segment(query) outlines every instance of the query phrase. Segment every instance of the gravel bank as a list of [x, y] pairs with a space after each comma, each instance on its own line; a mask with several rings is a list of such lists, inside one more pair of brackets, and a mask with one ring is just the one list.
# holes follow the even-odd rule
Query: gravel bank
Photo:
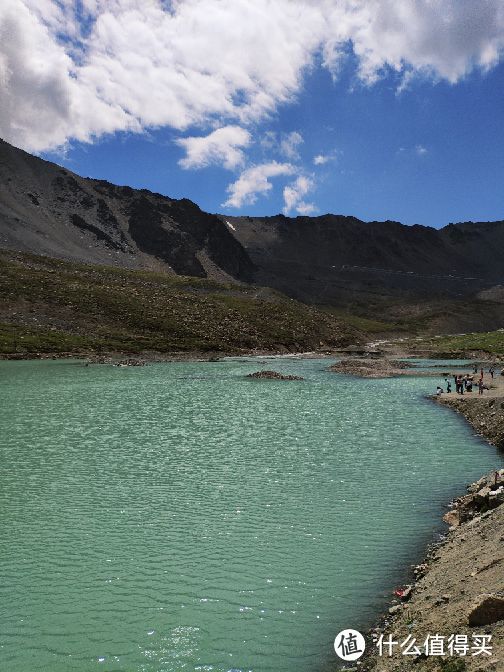
[[[415, 655], [403, 655], [400, 645], [395, 646], [393, 656], [378, 656], [374, 645], [369, 656], [359, 662], [355, 668], [367, 672], [504, 672], [504, 469], [500, 469], [468, 487], [468, 494], [456, 500], [444, 519], [450, 526], [444, 542], [430, 550], [424, 562], [415, 568], [413, 581], [403, 598], [398, 597], [380, 624], [369, 636], [370, 642], [383, 634], [385, 641], [390, 635], [401, 644], [409, 636], [415, 639], [420, 652]], [[499, 377], [489, 382], [491, 387], [480, 397], [473, 395], [443, 395], [435, 400], [464, 415], [478, 433], [497, 446], [504, 450], [504, 380]], [[446, 648], [450, 634], [466, 637], [469, 644], [467, 655], [461, 655], [456, 651], [447, 651], [445, 656], [425, 656], [424, 645], [427, 635], [444, 635]], [[474, 635], [491, 635], [492, 655], [473, 655]]]

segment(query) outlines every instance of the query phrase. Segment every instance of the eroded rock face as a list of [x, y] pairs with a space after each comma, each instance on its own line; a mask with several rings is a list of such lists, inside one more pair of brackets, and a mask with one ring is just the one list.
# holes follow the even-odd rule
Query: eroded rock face
[[188, 199], [177, 200], [153, 192], [114, 185], [105, 181], [83, 178], [53, 163], [39, 159], [0, 140], [0, 236], [2, 248], [39, 254], [74, 261], [139, 269], [162, 270], [176, 274], [210, 278], [228, 282], [250, 282], [253, 278], [254, 266], [240, 242], [233, 236], [227, 224], [215, 215], [206, 213]]
[[[271, 286], [295, 298], [314, 303], [340, 304], [358, 292], [360, 297], [368, 295], [372, 286], [373, 301], [378, 293], [389, 296], [421, 296], [426, 297], [472, 293], [500, 283], [502, 263], [500, 253], [504, 244], [504, 222], [452, 224], [438, 230], [423, 226], [404, 226], [397, 222], [364, 222], [356, 218], [329, 214], [324, 216], [290, 218], [280, 215], [269, 217], [226, 217], [236, 229], [235, 235], [247, 251], [256, 267], [254, 283]], [[467, 267], [478, 280], [467, 278]], [[496, 280], [485, 281], [491, 274]]]
[[283, 380], [303, 380], [303, 378], [298, 376], [292, 375], [283, 375], [277, 372], [269, 370], [265, 370], [246, 375], [249, 378], [260, 379]]
[[504, 598], [497, 595], [487, 595], [482, 597], [481, 601], [474, 608], [469, 615], [468, 622], [469, 626], [480, 626], [492, 624], [504, 619]]

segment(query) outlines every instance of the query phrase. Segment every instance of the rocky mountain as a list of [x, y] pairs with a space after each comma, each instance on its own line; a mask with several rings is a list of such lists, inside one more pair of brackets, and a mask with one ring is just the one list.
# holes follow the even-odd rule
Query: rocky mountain
[[164, 270], [173, 274], [248, 282], [252, 280], [253, 266], [246, 252], [221, 219], [201, 211], [197, 205], [186, 199], [177, 200], [147, 191], [118, 186], [102, 181], [83, 178], [55, 164], [39, 159], [0, 140], [0, 248], [46, 255], [72, 261], [119, 266], [134, 269]]
[[[406, 226], [396, 222], [364, 222], [353, 217], [326, 215], [318, 217], [231, 217], [209, 214], [187, 199], [175, 200], [159, 194], [81, 177], [55, 164], [39, 159], [0, 141], [0, 248], [46, 255], [70, 261], [118, 266], [133, 269], [144, 269], [271, 287], [304, 302], [364, 310], [373, 305], [378, 312], [384, 304], [466, 299], [486, 292], [486, 298], [498, 296], [493, 288], [504, 284], [504, 221], [451, 224], [439, 230], [421, 225]], [[504, 306], [504, 301], [491, 299], [494, 304]]]
[[492, 222], [451, 224], [439, 230], [421, 225], [407, 226], [391, 221], [366, 223], [355, 218], [327, 214], [323, 216], [288, 218], [281, 215], [263, 218], [241, 217], [223, 217], [245, 249], [254, 265], [253, 281], [259, 284], [274, 287], [302, 301], [339, 305], [375, 296], [431, 298], [470, 296], [481, 290], [504, 282], [504, 221]]

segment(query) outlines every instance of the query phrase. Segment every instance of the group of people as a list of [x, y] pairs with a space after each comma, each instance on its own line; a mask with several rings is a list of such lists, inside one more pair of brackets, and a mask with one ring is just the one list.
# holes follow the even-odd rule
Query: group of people
[[[454, 380], [455, 388], [457, 394], [472, 393], [473, 385], [476, 384], [478, 389], [478, 395], [483, 395], [484, 390], [489, 388], [484, 383], [484, 372], [483, 368], [480, 369], [479, 378], [475, 383], [475, 377], [478, 373], [478, 369], [476, 365], [474, 368], [473, 374], [456, 374], [453, 376]], [[445, 379], [446, 385], [446, 393], [452, 393], [452, 386], [450, 380]], [[488, 371], [492, 379], [494, 378], [495, 368], [492, 364]], [[437, 390], [437, 394], [438, 396], [444, 392], [443, 388], [438, 385]]]

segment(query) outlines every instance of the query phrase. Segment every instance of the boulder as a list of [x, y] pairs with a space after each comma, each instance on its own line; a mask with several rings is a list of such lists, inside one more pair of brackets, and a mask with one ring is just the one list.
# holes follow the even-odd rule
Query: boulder
[[479, 626], [488, 625], [504, 619], [504, 597], [489, 594], [482, 596], [477, 604], [469, 614], [468, 621], [469, 626]]
[[443, 517], [443, 521], [445, 522], [452, 527], [456, 527], [459, 526], [460, 522], [460, 518], [459, 511], [455, 509], [446, 513]]

